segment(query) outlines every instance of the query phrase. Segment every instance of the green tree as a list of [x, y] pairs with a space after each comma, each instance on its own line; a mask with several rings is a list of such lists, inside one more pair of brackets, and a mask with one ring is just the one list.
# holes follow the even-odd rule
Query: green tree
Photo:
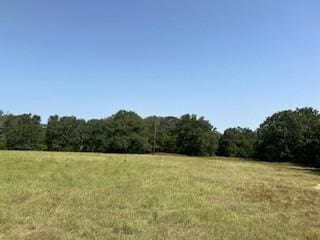
[[105, 137], [104, 141], [105, 151], [109, 152], [126, 153], [143, 153], [147, 152], [151, 150], [151, 146], [148, 144], [148, 140], [146, 130], [143, 119], [134, 112], [130, 111], [121, 110], [106, 120], [106, 130]]
[[82, 143], [82, 151], [93, 152], [106, 152], [108, 151], [105, 141], [111, 136], [107, 136], [108, 133], [106, 120], [94, 119], [90, 120], [85, 124], [82, 124], [80, 128]]
[[3, 111], [0, 110], [0, 150], [2, 150], [6, 149], [6, 145], [5, 130], [5, 116], [3, 115]]
[[84, 129], [85, 121], [81, 119], [77, 119], [77, 118], [73, 116], [60, 117], [56, 115], [54, 116], [50, 116], [48, 121], [46, 135], [46, 143], [48, 147], [48, 150], [61, 151], [81, 151], [83, 148], [83, 138], [82, 134], [81, 129]]
[[215, 154], [218, 147], [218, 142], [219, 136], [214, 127], [206, 120], [202, 117], [199, 118], [195, 115], [186, 114], [181, 117], [179, 123], [177, 127], [177, 139], [176, 141], [177, 153], [189, 155], [194, 156], [211, 156]]
[[263, 123], [258, 130], [258, 138], [257, 153], [260, 159], [271, 161], [288, 161], [314, 165], [319, 164], [320, 158], [320, 115], [317, 110], [310, 108], [301, 108], [301, 109], [282, 111], [274, 114]]
[[25, 150], [44, 150], [45, 148], [44, 142], [45, 132], [44, 126], [41, 124], [41, 120], [40, 116], [28, 114], [23, 114], [21, 115], [6, 115], [4, 123], [4, 133], [6, 141], [6, 145], [8, 149]]
[[177, 126], [178, 122], [179, 124], [179, 119], [175, 117], [164, 117], [150, 116], [152, 117], [148, 117], [144, 120], [147, 129], [148, 141], [150, 146], [154, 147], [154, 143], [155, 145], [155, 151], [158, 152], [175, 153], [177, 149], [176, 148], [177, 130], [176, 132]]
[[254, 157], [255, 153], [255, 148], [257, 140], [257, 134], [253, 131], [247, 128], [243, 128], [237, 127], [239, 128], [230, 128], [225, 130], [219, 141], [219, 147], [218, 152], [217, 154], [221, 156], [232, 157], [236, 157], [249, 158]]

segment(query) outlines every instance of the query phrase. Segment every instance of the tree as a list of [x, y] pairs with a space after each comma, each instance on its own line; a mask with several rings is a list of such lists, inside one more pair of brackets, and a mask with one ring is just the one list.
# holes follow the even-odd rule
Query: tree
[[274, 114], [263, 123], [258, 130], [258, 140], [257, 151], [258, 157], [264, 160], [275, 161], [289, 161], [312, 165], [316, 165], [320, 163], [320, 115], [317, 110], [310, 108], [301, 108], [301, 109], [282, 111]]
[[179, 119], [175, 117], [164, 117], [150, 116], [152, 117], [147, 117], [144, 121], [146, 126], [148, 138], [149, 145], [153, 147], [155, 140], [155, 151], [158, 152], [175, 153], [176, 151], [176, 143], [177, 133], [176, 129], [179, 122]]
[[6, 145], [5, 132], [5, 116], [3, 115], [3, 111], [0, 110], [0, 150], [6, 149]]
[[150, 151], [151, 147], [148, 143], [147, 135], [144, 123], [142, 118], [135, 113], [130, 111], [121, 110], [106, 120], [106, 136], [104, 142], [107, 152], [128, 153], [144, 153]]
[[83, 138], [81, 134], [81, 130], [85, 124], [85, 121], [81, 119], [77, 119], [77, 118], [73, 116], [67, 117], [60, 117], [56, 115], [54, 116], [50, 116], [48, 121], [46, 135], [46, 143], [48, 147], [48, 150], [61, 151], [81, 151], [83, 147]]
[[81, 125], [80, 129], [82, 141], [82, 151], [91, 152], [106, 152], [108, 151], [107, 147], [105, 143], [106, 139], [108, 139], [109, 136], [108, 136], [106, 120], [101, 120], [93, 119], [88, 121], [85, 125]]
[[44, 150], [45, 148], [44, 142], [45, 130], [41, 124], [41, 120], [40, 116], [28, 114], [24, 114], [20, 115], [6, 115], [4, 123], [4, 133], [6, 141], [6, 145], [8, 149], [23, 150]]
[[219, 147], [218, 152], [217, 154], [221, 156], [232, 157], [236, 157], [249, 158], [254, 157], [255, 153], [255, 148], [257, 140], [257, 136], [256, 133], [251, 130], [247, 128], [243, 128], [237, 127], [239, 128], [230, 128], [225, 130], [223, 135], [222, 136], [219, 141]]
[[211, 156], [215, 154], [218, 147], [218, 140], [219, 136], [215, 129], [209, 122], [202, 117], [199, 118], [195, 115], [186, 114], [181, 117], [179, 123], [177, 127], [177, 138], [176, 143], [177, 149], [177, 153], [195, 156]]

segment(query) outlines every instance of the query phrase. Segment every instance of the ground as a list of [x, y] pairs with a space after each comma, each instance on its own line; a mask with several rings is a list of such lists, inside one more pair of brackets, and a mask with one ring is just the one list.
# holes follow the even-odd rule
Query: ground
[[174, 240], [223, 239], [320, 239], [320, 191], [317, 187], [320, 183], [320, 174], [317, 170], [304, 168], [288, 164], [268, 163], [228, 158], [198, 158], [178, 156], [128, 155], [77, 153], [31, 152], [16, 152], [0, 151], [0, 240], [19, 239], [42, 240], [59, 239], [170, 239]]

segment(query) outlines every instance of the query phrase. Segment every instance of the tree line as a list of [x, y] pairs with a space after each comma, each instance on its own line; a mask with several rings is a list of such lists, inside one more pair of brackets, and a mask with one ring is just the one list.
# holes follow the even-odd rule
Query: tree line
[[119, 153], [143, 153], [160, 152], [198, 156], [211, 156], [216, 155], [230, 157], [253, 158], [270, 161], [283, 161], [320, 166], [320, 113], [315, 109], [306, 107], [293, 110], [287, 110], [278, 112], [269, 117], [255, 130], [240, 127], [226, 129], [223, 133], [219, 133], [213, 125], [203, 117], [190, 114], [183, 115], [179, 118], [170, 116], [166, 117], [152, 116], [143, 118], [134, 112], [122, 110], [109, 117], [102, 119], [83, 120], [72, 116], [61, 116], [55, 115], [49, 117], [47, 124], [42, 124], [40, 116], [29, 114], [14, 115], [0, 113], [0, 149], [17, 150], [37, 150], [60, 151]]
[[144, 119], [134, 112], [121, 110], [110, 117], [103, 119], [92, 119], [87, 121], [71, 116], [64, 116], [60, 117], [56, 115], [49, 117], [47, 124], [41, 124], [41, 120], [39, 116], [30, 114], [14, 115], [10, 114], [5, 115], [1, 112], [0, 119], [0, 148], [11, 150], [38, 150], [88, 152], [121, 153], [139, 153], [162, 152], [182, 154], [194, 156], [209, 156], [214, 155], [218, 147], [219, 134], [213, 126], [206, 120], [202, 117], [188, 114], [184, 115], [179, 118], [175, 117], [162, 117], [152, 116]]

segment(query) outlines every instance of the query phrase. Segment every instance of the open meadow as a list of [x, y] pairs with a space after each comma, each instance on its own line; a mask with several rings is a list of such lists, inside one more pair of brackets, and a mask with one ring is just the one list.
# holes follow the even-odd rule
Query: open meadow
[[317, 170], [299, 167], [289, 164], [260, 162], [228, 158], [202, 158], [178, 156], [128, 155], [80, 153], [34, 152], [0, 151], [0, 240], [25, 239], [36, 240], [81, 239], [186, 239], [194, 240], [201, 239], [320, 239], [320, 188], [320, 174]]

